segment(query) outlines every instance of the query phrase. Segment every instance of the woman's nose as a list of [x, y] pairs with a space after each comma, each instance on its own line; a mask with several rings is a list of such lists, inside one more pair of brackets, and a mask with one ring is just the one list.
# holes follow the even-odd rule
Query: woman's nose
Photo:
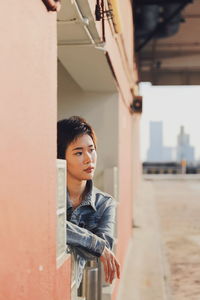
[[84, 159], [84, 163], [88, 163], [92, 161], [92, 159], [91, 154], [87, 152], [88, 153], [85, 153]]

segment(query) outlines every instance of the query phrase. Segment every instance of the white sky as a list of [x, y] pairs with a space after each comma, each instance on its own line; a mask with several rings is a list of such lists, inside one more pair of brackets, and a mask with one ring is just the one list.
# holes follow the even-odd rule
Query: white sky
[[146, 159], [146, 153], [149, 146], [149, 121], [163, 121], [163, 135], [164, 145], [167, 146], [175, 147], [177, 143], [177, 136], [180, 130], [180, 126], [183, 125], [186, 133], [190, 135], [190, 145], [195, 146], [195, 157], [198, 161], [200, 158], [200, 86], [153, 86], [149, 83], [140, 83], [140, 94], [143, 95], [143, 112], [141, 120], [141, 157], [143, 161]]

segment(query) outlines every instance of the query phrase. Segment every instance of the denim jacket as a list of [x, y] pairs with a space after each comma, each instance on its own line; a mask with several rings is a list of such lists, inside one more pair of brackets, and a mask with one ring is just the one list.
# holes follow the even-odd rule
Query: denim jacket
[[88, 191], [83, 201], [77, 208], [73, 210], [71, 202], [67, 192], [67, 243], [70, 249], [74, 254], [76, 258], [77, 288], [80, 284], [84, 268], [87, 261], [100, 257], [105, 247], [105, 246], [112, 250], [114, 238], [115, 211], [116, 203], [114, 199], [109, 195], [94, 187], [92, 181], [87, 180]]

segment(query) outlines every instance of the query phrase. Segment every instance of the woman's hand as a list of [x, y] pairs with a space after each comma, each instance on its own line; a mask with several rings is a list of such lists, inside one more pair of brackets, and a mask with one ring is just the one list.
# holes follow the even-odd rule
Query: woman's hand
[[100, 258], [101, 262], [103, 263], [105, 276], [105, 280], [111, 284], [116, 274], [117, 279], [118, 278], [120, 278], [120, 266], [113, 252], [106, 247], [105, 247], [103, 252]]
[[57, 11], [57, 12], [59, 11], [61, 7], [60, 0], [42, 0], [45, 5], [46, 6], [48, 11]]

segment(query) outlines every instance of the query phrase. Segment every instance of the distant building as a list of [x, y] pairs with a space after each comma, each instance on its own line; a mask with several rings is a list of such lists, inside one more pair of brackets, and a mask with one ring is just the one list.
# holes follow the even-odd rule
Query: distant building
[[179, 162], [186, 159], [187, 163], [191, 163], [194, 162], [195, 158], [194, 152], [195, 154], [194, 146], [193, 148], [190, 144], [190, 136], [184, 132], [184, 126], [181, 126], [179, 136], [178, 134], [177, 141], [177, 161]]
[[150, 162], [168, 162], [172, 161], [173, 152], [173, 148], [169, 147], [165, 147], [163, 144], [163, 122], [161, 121], [151, 121], [150, 124], [150, 144], [149, 148], [147, 152], [147, 161]]
[[172, 147], [168, 147], [164, 146], [162, 149], [162, 161], [167, 162], [174, 160], [172, 158], [173, 149]]
[[182, 160], [186, 160], [188, 165], [195, 161], [195, 151], [194, 147], [190, 145], [190, 136], [184, 132], [184, 126], [181, 126], [180, 131], [177, 138], [177, 145], [176, 147], [172, 147], [164, 146], [163, 143], [163, 122], [161, 121], [151, 121], [150, 124], [150, 129], [149, 148], [147, 152], [147, 162], [158, 162], [156, 163], [163, 162], [181, 162]]
[[150, 121], [150, 145], [147, 154], [147, 161], [155, 162], [162, 161], [162, 157], [163, 139], [163, 124], [161, 121], [155, 122]]

